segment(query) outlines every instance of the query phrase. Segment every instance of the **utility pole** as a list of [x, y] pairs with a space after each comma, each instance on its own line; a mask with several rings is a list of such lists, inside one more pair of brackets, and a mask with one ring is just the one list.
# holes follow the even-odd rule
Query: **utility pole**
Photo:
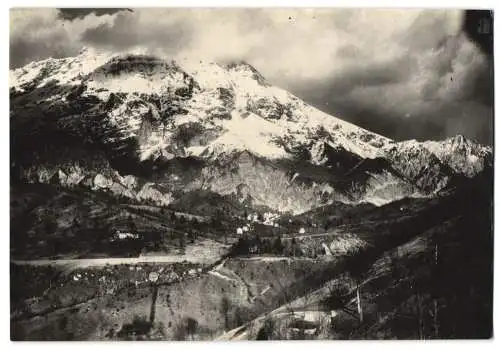
[[[438, 312], [438, 300], [434, 298], [433, 302], [434, 310], [433, 316], [434, 326], [434, 335], [437, 340], [439, 337], [439, 331]], [[436, 242], [435, 247], [435, 264], [437, 270], [438, 260], [438, 245]]]

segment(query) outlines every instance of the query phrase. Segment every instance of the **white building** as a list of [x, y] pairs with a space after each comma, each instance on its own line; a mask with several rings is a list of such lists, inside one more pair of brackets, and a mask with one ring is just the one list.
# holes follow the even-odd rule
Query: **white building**
[[299, 231], [299, 234], [305, 234], [305, 230], [302, 226]]
[[243, 229], [240, 227], [238, 227], [236, 231], [237, 236], [238, 235], [242, 235], [243, 233]]
[[133, 234], [129, 232], [125, 232], [118, 230], [117, 230], [111, 240], [113, 241], [116, 240], [134, 239], [138, 239], [140, 238], [139, 234]]
[[271, 212], [267, 212], [263, 214], [263, 223], [266, 225], [271, 226], [275, 226], [275, 222], [278, 218], [279, 220], [279, 215]]

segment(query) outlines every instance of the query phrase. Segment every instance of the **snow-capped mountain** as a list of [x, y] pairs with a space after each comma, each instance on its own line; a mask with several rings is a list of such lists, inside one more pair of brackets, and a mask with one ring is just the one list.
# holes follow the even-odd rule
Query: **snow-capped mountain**
[[492, 162], [491, 149], [459, 137], [440, 142], [394, 141], [327, 114], [309, 105], [286, 91], [272, 85], [252, 66], [244, 62], [224, 64], [185, 60], [178, 62], [145, 55], [127, 54], [112, 56], [85, 49], [78, 57], [37, 61], [10, 72], [12, 159], [15, 176], [33, 182], [55, 182], [68, 186], [81, 185], [93, 189], [106, 189], [121, 195], [138, 199], [149, 199], [166, 204], [175, 199], [177, 193], [203, 189], [223, 195], [237, 195], [240, 201], [281, 211], [300, 212], [336, 201], [351, 203], [368, 202], [379, 205], [407, 196], [429, 195], [446, 187], [455, 176], [473, 177]]

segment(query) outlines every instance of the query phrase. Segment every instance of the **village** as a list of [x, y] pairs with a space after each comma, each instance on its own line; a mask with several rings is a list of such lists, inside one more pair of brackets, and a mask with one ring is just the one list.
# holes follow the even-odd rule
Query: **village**
[[[98, 294], [112, 294], [122, 287], [132, 287], [139, 288], [145, 284], [168, 283], [178, 282], [188, 278], [193, 278], [205, 273], [206, 267], [196, 261], [203, 261], [199, 255], [206, 251], [215, 252], [215, 246], [205, 246], [210, 241], [221, 246], [220, 256], [215, 255], [210, 261], [214, 261], [228, 257], [291, 257], [315, 259], [331, 259], [363, 244], [353, 236], [324, 231], [315, 224], [299, 226], [290, 219], [285, 222], [277, 214], [266, 212], [262, 214], [256, 213], [247, 214], [244, 220], [233, 222], [233, 229], [225, 228], [228, 232], [226, 238], [221, 243], [201, 237], [194, 241], [186, 242], [186, 239], [179, 239], [178, 246], [187, 245], [184, 249], [153, 253], [158, 255], [140, 255], [136, 258], [115, 258], [122, 260], [117, 266], [103, 263], [114, 259], [83, 259], [80, 268], [77, 267], [59, 281], [61, 288], [79, 285], [99, 286]], [[107, 240], [111, 245], [118, 244], [122, 247], [144, 244], [144, 235], [128, 217], [124, 224], [118, 225]], [[157, 259], [157, 263], [146, 263]], [[88, 267], [84, 264], [88, 260]]]
[[[321, 239], [332, 235], [333, 231], [328, 231], [313, 222], [306, 223], [295, 222], [291, 219], [285, 219], [272, 212], [250, 213], [240, 220], [233, 220], [223, 225], [217, 225], [217, 229], [207, 227], [211, 238], [222, 237], [224, 243], [232, 245], [230, 254], [237, 255], [253, 255], [257, 254], [264, 255], [293, 256], [315, 258], [335, 255], [338, 248], [332, 246], [326, 241]], [[145, 238], [137, 229], [134, 223], [129, 219], [125, 229], [116, 229], [109, 239], [110, 244], [141, 242]], [[187, 233], [179, 233], [179, 247], [185, 250]], [[188, 220], [184, 225], [190, 225]], [[192, 238], [190, 243], [195, 243]]]
[[[113, 219], [106, 222], [99, 217], [93, 222], [88, 234], [80, 235], [84, 240], [94, 236], [99, 244], [93, 244], [94, 252], [41, 259], [34, 264], [17, 260], [12, 268], [16, 270], [15, 275], [24, 276], [18, 285], [23, 285], [25, 293], [17, 297], [15, 318], [22, 319], [42, 315], [64, 308], [78, 308], [82, 314], [92, 314], [98, 312], [97, 302], [109, 306], [110, 318], [121, 318], [126, 311], [125, 306], [130, 300], [142, 299], [149, 300], [154, 288], [170, 288], [182, 290], [184, 285], [196, 285], [205, 283], [226, 284], [239, 293], [249, 293], [248, 300], [253, 303], [258, 295], [271, 294], [281, 290], [280, 284], [276, 282], [273, 269], [309, 264], [318, 265], [327, 264], [353, 250], [363, 246], [364, 242], [342, 231], [338, 224], [327, 224], [310, 217], [294, 217], [266, 211], [243, 211], [238, 215], [217, 214], [210, 216], [192, 215], [166, 208], [125, 204], [121, 207], [127, 209], [113, 215]], [[153, 227], [148, 219], [153, 213], [159, 220], [157, 226]], [[77, 228], [84, 224], [75, 218], [72, 225]], [[260, 280], [271, 281], [261, 285]], [[239, 273], [248, 274], [242, 279]], [[73, 249], [80, 242], [74, 241]]]

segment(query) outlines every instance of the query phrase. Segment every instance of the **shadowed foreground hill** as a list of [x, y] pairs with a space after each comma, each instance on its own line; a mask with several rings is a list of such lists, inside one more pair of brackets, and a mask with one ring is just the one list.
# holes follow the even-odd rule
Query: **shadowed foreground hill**
[[[368, 248], [347, 256], [335, 265], [318, 273], [307, 275], [301, 285], [308, 285], [311, 289], [297, 287], [296, 299], [224, 335], [221, 339], [451, 339], [467, 339], [488, 338], [492, 337], [493, 315], [493, 251], [492, 218], [492, 173], [484, 173], [476, 179], [453, 193], [422, 203], [411, 204], [405, 203], [411, 210], [404, 216], [391, 216], [390, 212], [399, 212], [399, 206], [394, 203], [375, 209], [366, 217], [370, 219], [346, 227], [369, 243]], [[356, 285], [359, 286], [360, 304], [363, 314], [362, 323], [356, 308]], [[308, 320], [297, 327], [297, 317]], [[293, 291], [293, 287], [286, 290], [288, 296]]]

